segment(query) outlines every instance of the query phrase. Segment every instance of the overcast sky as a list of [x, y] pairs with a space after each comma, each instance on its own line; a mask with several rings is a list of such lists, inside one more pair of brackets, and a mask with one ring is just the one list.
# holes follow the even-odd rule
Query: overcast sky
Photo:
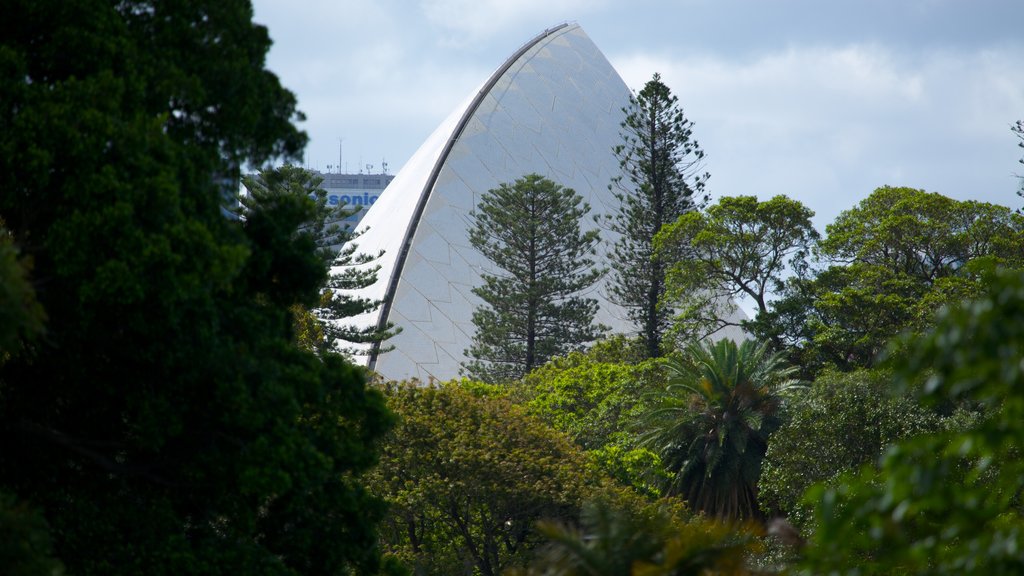
[[783, 193], [814, 209], [819, 230], [881, 185], [910, 186], [962, 199], [975, 199], [1016, 207], [1024, 203], [1015, 193], [1024, 164], [1009, 125], [1024, 116], [1024, 0], [255, 0], [255, 21], [267, 26], [274, 43], [267, 64], [295, 94], [307, 119], [301, 126], [311, 137], [305, 160], [308, 166], [324, 170], [340, 163], [351, 172], [371, 163], [378, 172], [384, 160], [395, 175], [436, 126], [520, 46], [547, 28], [568, 20], [579, 24], [633, 90], [639, 90], [656, 71], [676, 94], [707, 156], [711, 197], [752, 194], [764, 199]]

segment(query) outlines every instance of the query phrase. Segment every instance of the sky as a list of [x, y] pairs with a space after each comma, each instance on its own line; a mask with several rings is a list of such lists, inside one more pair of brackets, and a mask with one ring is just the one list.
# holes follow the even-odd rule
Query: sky
[[1009, 126], [1024, 118], [1024, 0], [262, 0], [254, 0], [255, 22], [267, 26], [273, 43], [266, 64], [296, 96], [306, 120], [299, 125], [311, 136], [303, 162], [319, 170], [367, 171], [397, 173], [433, 130], [518, 48], [545, 29], [566, 21], [578, 23], [635, 92], [657, 72], [677, 97], [706, 156], [710, 197], [753, 195], [764, 200], [780, 194], [797, 199], [816, 212], [815, 225], [820, 230], [880, 186], [910, 186], [964, 200], [979, 200], [1018, 208], [1024, 203], [1016, 194], [1024, 166], [1018, 162], [1024, 154]]

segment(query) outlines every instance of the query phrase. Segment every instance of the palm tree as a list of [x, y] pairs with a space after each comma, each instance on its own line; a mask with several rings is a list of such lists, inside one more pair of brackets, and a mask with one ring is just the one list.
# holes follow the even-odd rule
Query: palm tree
[[666, 490], [667, 494], [685, 497], [692, 509], [718, 518], [745, 519], [758, 518], [757, 485], [769, 435], [780, 426], [779, 411], [784, 395], [802, 384], [793, 377], [797, 368], [784, 366], [781, 355], [769, 353], [767, 345], [745, 340], [740, 346], [729, 339], [712, 343], [688, 345], [683, 356], [666, 359], [667, 383], [656, 406], [641, 423], [645, 430], [641, 437], [643, 443], [658, 453], [671, 477]]
[[599, 500], [584, 503], [578, 528], [552, 522], [541, 522], [538, 529], [550, 540], [529, 566], [508, 572], [512, 576], [668, 576], [698, 574], [749, 575], [745, 560], [749, 554], [758, 550], [754, 527], [748, 525], [713, 522], [697, 518], [685, 518], [681, 511], [663, 501], [635, 508]]

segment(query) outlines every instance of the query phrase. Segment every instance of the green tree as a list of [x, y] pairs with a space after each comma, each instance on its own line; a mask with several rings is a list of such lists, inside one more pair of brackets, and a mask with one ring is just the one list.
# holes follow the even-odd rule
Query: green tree
[[65, 573], [62, 564], [53, 557], [53, 546], [46, 521], [37, 511], [4, 492], [0, 492], [0, 564], [4, 569], [4, 574], [11, 576], [59, 576]]
[[892, 372], [880, 369], [862, 370], [846, 373], [830, 371], [819, 376], [807, 392], [794, 397], [787, 403], [785, 423], [772, 435], [765, 457], [759, 487], [759, 498], [762, 511], [769, 517], [784, 516], [795, 526], [802, 529], [810, 526], [811, 510], [801, 499], [810, 486], [816, 483], [832, 483], [842, 474], [877, 461], [889, 445], [915, 435], [938, 430], [945, 419], [934, 411], [921, 406], [912, 397], [892, 395], [891, 390]]
[[667, 358], [668, 381], [656, 408], [643, 417], [644, 443], [660, 455], [671, 476], [666, 493], [684, 497], [693, 509], [715, 517], [734, 519], [758, 517], [757, 485], [769, 437], [781, 424], [780, 410], [784, 396], [800, 384], [791, 378], [796, 368], [783, 366], [780, 354], [770, 354], [766, 345], [747, 340], [739, 345], [729, 339], [714, 343], [692, 343], [682, 358]]
[[871, 365], [890, 339], [905, 329], [927, 329], [935, 312], [942, 304], [953, 303], [981, 292], [980, 271], [992, 265], [1024, 267], [1024, 218], [1006, 207], [975, 201], [959, 201], [937, 194], [914, 189], [882, 187], [826, 227], [826, 237], [819, 244], [820, 253], [831, 265], [817, 276], [813, 288], [814, 309], [809, 319], [813, 347], [823, 360], [844, 369]]
[[[38, 302], [29, 277], [30, 267], [20, 256], [11, 236], [0, 221], [0, 367], [7, 360], [20, 354], [42, 335], [45, 318], [44, 312]], [[53, 557], [53, 548], [47, 523], [39, 512], [5, 491], [0, 490], [0, 564], [7, 575], [26, 576], [40, 574], [63, 575], [63, 565]], [[4, 392], [3, 382], [0, 380], [0, 400]]]
[[692, 133], [693, 123], [684, 116], [677, 99], [656, 73], [623, 112], [626, 116], [621, 126], [623, 142], [613, 149], [625, 175], [615, 179], [609, 187], [619, 201], [619, 206], [608, 222], [609, 228], [618, 235], [611, 254], [613, 275], [609, 293], [626, 309], [644, 341], [648, 357], [660, 357], [663, 335], [670, 324], [671, 310], [660, 306], [665, 293], [665, 277], [667, 262], [655, 253], [653, 239], [664, 225], [674, 222], [683, 214], [702, 206], [708, 199], [703, 195], [708, 173], [699, 173], [704, 153]]
[[598, 238], [598, 230], [581, 231], [581, 221], [591, 209], [578, 194], [536, 174], [530, 174], [510, 184], [505, 183], [483, 195], [472, 215], [468, 241], [496, 267], [495, 273], [482, 272], [483, 285], [472, 289], [484, 302], [474, 312], [472, 318], [476, 331], [467, 355], [473, 359], [464, 363], [464, 371], [476, 378], [490, 382], [516, 380], [551, 358], [579, 348], [598, 337], [605, 327], [593, 324], [598, 305], [596, 299], [582, 296], [604, 272], [595, 268], [593, 256]]
[[564, 437], [525, 413], [507, 398], [487, 391], [487, 385], [451, 383], [438, 388], [394, 383], [387, 390], [388, 405], [400, 416], [400, 423], [384, 441], [380, 465], [372, 474], [373, 486], [391, 505], [382, 531], [387, 550], [414, 568], [416, 574], [473, 574], [496, 576], [509, 567], [523, 563], [540, 539], [535, 523], [543, 518], [568, 520], [577, 517], [581, 500], [590, 494], [596, 482], [581, 451]]
[[[748, 327], [767, 321], [771, 305], [769, 296], [783, 292], [785, 276], [792, 274], [803, 275], [807, 270], [806, 260], [819, 236], [811, 222], [814, 213], [799, 202], [780, 195], [763, 202], [752, 196], [723, 197], [704, 212], [694, 211], [684, 214], [663, 229], [655, 238], [656, 254], [671, 263], [667, 272], [664, 305], [677, 311], [673, 329], [683, 340], [704, 337], [726, 326]], [[736, 301], [749, 298], [756, 305], [757, 315], [753, 323], [737, 319]], [[766, 331], [776, 349], [782, 349], [784, 343], [776, 331]]]
[[31, 267], [30, 263], [20, 256], [12, 237], [3, 226], [4, 221], [0, 220], [0, 365], [13, 354], [17, 353], [25, 344], [41, 335], [45, 314], [38, 302], [29, 278]]
[[514, 571], [512, 575], [603, 576], [660, 576], [702, 574], [740, 575], [754, 573], [746, 567], [746, 558], [759, 548], [751, 527], [740, 525], [732, 526], [704, 519], [693, 519], [682, 510], [663, 501], [643, 506], [624, 506], [601, 499], [585, 503], [578, 527], [550, 521], [542, 522], [540, 529], [550, 541], [526, 570]]
[[311, 308], [296, 306], [293, 310], [297, 338], [304, 347], [321, 353], [332, 351], [350, 356], [359, 352], [350, 345], [385, 341], [399, 331], [389, 324], [382, 330], [375, 326], [358, 327], [346, 321], [351, 318], [377, 309], [382, 302], [355, 295], [351, 292], [375, 284], [380, 266], [371, 265], [383, 253], [373, 254], [358, 253], [358, 234], [338, 222], [355, 212], [343, 206], [328, 206], [327, 193], [322, 187], [323, 178], [314, 172], [292, 165], [284, 166], [262, 170], [258, 175], [247, 175], [241, 179], [248, 193], [241, 198], [242, 216], [261, 202], [278, 195], [289, 195], [312, 198], [315, 208], [310, 220], [294, 233], [311, 234], [316, 244], [317, 253], [326, 265], [332, 268], [321, 289], [319, 301]]
[[558, 357], [528, 374], [513, 390], [513, 399], [525, 406], [527, 411], [568, 436], [594, 459], [606, 475], [645, 494], [656, 495], [661, 478], [659, 459], [655, 453], [638, 445], [633, 423], [648, 407], [646, 401], [652, 390], [663, 385], [663, 371], [659, 363], [649, 360], [636, 365], [608, 361], [601, 352], [602, 343], [585, 352], [574, 352], [564, 357]]
[[907, 336], [901, 347], [908, 352], [894, 358], [896, 391], [911, 391], [928, 406], [967, 401], [982, 406], [984, 416], [968, 428], [943, 431], [900, 442], [888, 449], [877, 467], [869, 466], [843, 477], [836, 485], [812, 489], [807, 497], [815, 506], [817, 526], [807, 553], [806, 568], [813, 573], [858, 574], [890, 573], [911, 574], [1018, 574], [1024, 571], [1024, 521], [1020, 499], [1024, 465], [1019, 455], [1024, 426], [1024, 277], [1020, 271], [1004, 271], [988, 278], [986, 294], [976, 300], [941, 311], [933, 329], [919, 336]]
[[[391, 423], [381, 395], [366, 389], [364, 373], [331, 354], [319, 358], [294, 346], [289, 305], [312, 305], [326, 272], [309, 234], [295, 233], [314, 208], [310, 199], [287, 198], [262, 203], [244, 222], [224, 216], [241, 165], [297, 155], [307, 138], [292, 125], [296, 101], [263, 66], [270, 42], [265, 28], [253, 24], [248, 1], [140, 2], [16, 0], [5, 3], [0, 35], [0, 213], [20, 252], [18, 257], [45, 316], [42, 336], [17, 349], [0, 366], [0, 491], [36, 512], [48, 527], [53, 553], [73, 574], [316, 574], [374, 570], [378, 564], [375, 529], [384, 504], [364, 490], [359, 477], [376, 460], [373, 443]], [[28, 532], [46, 529], [33, 520]]]
[[[1017, 143], [1018, 147], [1024, 148], [1024, 121], [1018, 120], [1011, 128], [1011, 130], [1019, 140]], [[1017, 175], [1020, 180], [1021, 178], [1021, 185], [1017, 192], [1018, 196], [1024, 198], [1024, 176]], [[1018, 161], [1022, 164], [1024, 164], [1024, 157]], [[1017, 212], [1021, 212], [1019, 208]]]

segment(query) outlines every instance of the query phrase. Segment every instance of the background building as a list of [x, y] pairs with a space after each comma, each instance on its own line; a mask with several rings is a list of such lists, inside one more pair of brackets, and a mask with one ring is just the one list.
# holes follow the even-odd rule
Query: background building
[[343, 205], [349, 208], [359, 208], [358, 212], [343, 220], [344, 224], [355, 228], [366, 214], [369, 208], [376, 202], [390, 182], [394, 179], [394, 175], [387, 174], [385, 170], [377, 174], [365, 173], [349, 174], [313, 171], [323, 178], [322, 187], [328, 192], [328, 205], [333, 206]]
[[[544, 31], [515, 52], [433, 132], [372, 206], [358, 227], [366, 230], [356, 241], [362, 253], [384, 253], [374, 264], [380, 266], [377, 283], [352, 294], [384, 302], [376, 312], [352, 319], [358, 325], [396, 324], [403, 331], [386, 343], [395, 349], [382, 354], [367, 349], [367, 365], [387, 379], [450, 379], [458, 376], [475, 332], [471, 314], [482, 302], [471, 290], [482, 284], [481, 271], [494, 272], [493, 265], [468, 242], [469, 216], [483, 193], [534, 172], [576, 192], [591, 206], [590, 217], [582, 223], [584, 229], [599, 228], [602, 240], [595, 261], [607, 263], [609, 250], [618, 237], [600, 225], [604, 217], [615, 212], [620, 204], [609, 184], [623, 172], [612, 149], [622, 143], [621, 125], [632, 94], [618, 74], [578, 25], [564, 24]], [[613, 333], [637, 334], [624, 309], [609, 298], [606, 275], [587, 296], [596, 298], [601, 306], [594, 321], [610, 327]]]
[[[387, 342], [395, 349], [379, 355], [368, 349], [367, 364], [387, 379], [449, 379], [457, 376], [473, 336], [472, 311], [481, 303], [471, 289], [481, 283], [480, 273], [492, 265], [468, 243], [469, 215], [483, 192], [534, 172], [580, 194], [592, 207], [591, 216], [610, 214], [618, 205], [608, 186], [621, 171], [612, 147], [621, 142], [620, 127], [631, 93], [616, 71], [578, 25], [564, 24], [544, 31], [519, 49], [438, 127], [397, 175], [384, 194], [370, 208], [358, 228], [367, 230], [356, 240], [362, 253], [384, 251], [377, 283], [356, 294], [385, 302], [378, 311], [355, 319], [356, 323], [395, 323], [403, 331]], [[603, 280], [592, 289], [601, 306], [596, 321], [611, 327], [614, 332], [635, 332], [623, 309], [609, 300]], [[604, 230], [597, 261], [606, 260], [606, 251], [616, 239]], [[590, 218], [583, 225], [592, 228], [599, 224]]]

